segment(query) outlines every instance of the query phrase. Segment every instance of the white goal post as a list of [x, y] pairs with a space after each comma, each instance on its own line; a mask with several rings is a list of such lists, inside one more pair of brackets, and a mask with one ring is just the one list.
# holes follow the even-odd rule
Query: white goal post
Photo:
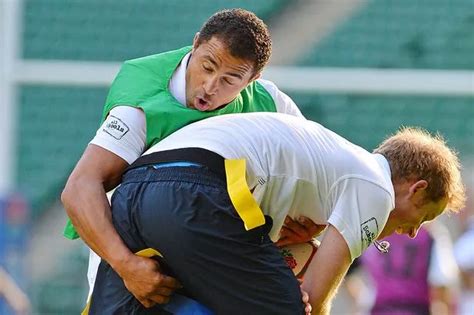
[[[474, 71], [442, 70], [387, 69], [351, 68], [328, 68], [285, 66], [268, 66], [262, 76], [276, 83], [281, 90], [289, 90], [299, 92], [323, 92], [361, 94], [374, 94], [389, 95], [393, 94], [406, 95], [453, 96], [474, 96]], [[121, 63], [107, 62], [58, 61], [22, 60], [17, 62], [14, 81], [21, 84], [33, 84], [87, 86], [109, 86], [119, 69]]]
[[397, 69], [340, 68], [291, 67], [272, 67], [265, 71], [264, 75], [274, 82], [282, 89], [304, 92], [323, 92], [356, 94], [407, 95], [452, 96], [474, 96], [474, 71], [432, 70]]

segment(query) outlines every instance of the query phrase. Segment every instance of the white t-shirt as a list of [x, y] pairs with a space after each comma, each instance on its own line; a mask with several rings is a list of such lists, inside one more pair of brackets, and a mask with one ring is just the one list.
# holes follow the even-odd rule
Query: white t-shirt
[[[97, 131], [95, 136], [90, 143], [97, 145], [117, 155], [122, 158], [130, 164], [138, 158], [142, 154], [145, 149], [146, 139], [146, 120], [143, 111], [131, 106], [117, 106], [111, 110], [108, 117]], [[277, 88], [275, 84], [267, 80], [259, 79], [258, 81], [267, 91], [272, 97], [276, 106], [277, 112], [284, 113], [296, 116], [302, 116], [301, 112], [291, 98]], [[169, 84], [170, 93], [185, 107], [186, 101], [185, 91], [186, 89], [185, 77], [187, 64], [191, 53], [188, 53], [183, 59], [173, 74]]]
[[274, 113], [249, 113], [218, 116], [191, 124], [177, 131], [149, 149], [145, 154], [158, 151], [189, 147], [204, 148], [217, 153], [228, 159], [247, 159], [247, 182], [264, 214], [272, 216], [273, 228], [270, 234], [271, 238], [276, 241], [286, 215], [293, 217], [306, 216], [317, 224], [332, 224], [343, 236], [349, 247], [352, 259], [359, 256], [381, 232], [394, 205], [394, 194], [388, 162], [383, 156], [370, 153], [320, 125], [311, 121], [293, 116]]

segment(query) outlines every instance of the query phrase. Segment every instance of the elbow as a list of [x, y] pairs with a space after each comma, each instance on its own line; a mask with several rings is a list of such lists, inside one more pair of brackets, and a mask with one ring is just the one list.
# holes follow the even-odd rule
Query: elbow
[[77, 187], [80, 185], [77, 183], [77, 179], [69, 178], [61, 194], [60, 198], [66, 212], [70, 218], [75, 217], [75, 209], [78, 208], [74, 206], [74, 202], [76, 199], [78, 195], [78, 191]]
[[63, 189], [60, 196], [61, 201], [64, 207], [66, 207], [68, 203], [69, 205], [70, 199], [70, 194], [71, 196], [69, 185], [69, 181]]

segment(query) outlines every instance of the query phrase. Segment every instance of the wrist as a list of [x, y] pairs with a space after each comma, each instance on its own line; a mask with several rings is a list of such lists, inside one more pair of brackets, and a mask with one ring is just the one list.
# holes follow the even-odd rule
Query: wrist
[[127, 249], [127, 251], [124, 251], [120, 253], [116, 253], [112, 255], [107, 259], [106, 260], [113, 269], [121, 276], [124, 274], [128, 273], [129, 267], [130, 266], [135, 263], [133, 261], [138, 257], [134, 255], [134, 254]]

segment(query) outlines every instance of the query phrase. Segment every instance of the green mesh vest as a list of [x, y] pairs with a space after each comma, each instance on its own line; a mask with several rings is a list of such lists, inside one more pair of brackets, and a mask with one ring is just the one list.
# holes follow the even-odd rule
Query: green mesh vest
[[[254, 81], [250, 84], [230, 103], [220, 109], [208, 112], [203, 112], [185, 107], [174, 98], [168, 88], [171, 77], [185, 55], [191, 50], [191, 45], [177, 50], [126, 61], [121, 68], [111, 87], [105, 104], [102, 119], [102, 123], [112, 108], [121, 105], [131, 106], [140, 108], [145, 112], [147, 129], [146, 142], [146, 149], [170, 134], [184, 126], [211, 116], [235, 113], [258, 112], [276, 112], [276, 106], [273, 99], [263, 86]], [[79, 236], [69, 219], [64, 230], [64, 236], [70, 239], [75, 239]]]

